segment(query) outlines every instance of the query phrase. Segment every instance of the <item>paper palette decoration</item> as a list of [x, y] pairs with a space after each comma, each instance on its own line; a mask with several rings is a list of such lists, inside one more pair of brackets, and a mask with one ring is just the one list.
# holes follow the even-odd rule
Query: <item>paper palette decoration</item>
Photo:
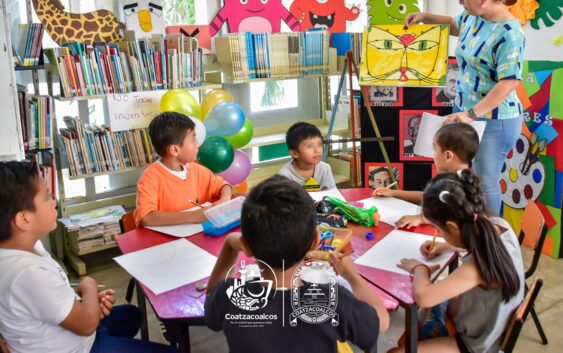
[[530, 141], [526, 136], [521, 135], [517, 141], [514, 148], [509, 152], [503, 165], [500, 182], [502, 199], [505, 204], [513, 208], [520, 209], [524, 209], [529, 199], [535, 201], [539, 196], [543, 188], [545, 182], [546, 176], [545, 168], [538, 158], [539, 154], [545, 147], [545, 142], [537, 141]]
[[127, 30], [131, 30], [135, 32], [135, 38], [138, 39], [148, 38], [153, 34], [164, 34], [165, 26], [165, 22], [163, 14], [162, 0], [119, 0], [119, 9], [120, 17]]
[[355, 21], [359, 16], [360, 10], [357, 6], [347, 7], [344, 0], [329, 0], [325, 1], [311, 0], [294, 0], [290, 7], [290, 12], [299, 22], [301, 26], [301, 32], [311, 28], [326, 27], [331, 33], [342, 32], [346, 32], [346, 27], [347, 21]]
[[369, 26], [365, 28], [360, 75], [360, 85], [393, 86], [411, 86], [415, 87], [426, 86], [434, 87], [439, 86], [445, 86], [446, 81], [449, 27], [445, 25], [414, 25], [406, 29], [401, 25], [385, 25]]
[[66, 12], [60, 0], [33, 0], [32, 2], [39, 19], [44, 25], [46, 30], [54, 41], [59, 45], [69, 41], [82, 42], [89, 44], [96, 42], [116, 42], [122, 39], [121, 32], [123, 25], [112, 12], [104, 9], [82, 14]]

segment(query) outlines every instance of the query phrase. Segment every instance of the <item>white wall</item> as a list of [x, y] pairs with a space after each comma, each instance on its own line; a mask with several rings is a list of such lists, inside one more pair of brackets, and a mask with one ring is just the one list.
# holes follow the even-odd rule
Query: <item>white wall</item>
[[15, 77], [9, 26], [10, 26], [4, 0], [0, 1], [0, 107], [2, 107], [2, 111], [0, 115], [0, 160], [22, 159], [24, 157], [18, 106]]

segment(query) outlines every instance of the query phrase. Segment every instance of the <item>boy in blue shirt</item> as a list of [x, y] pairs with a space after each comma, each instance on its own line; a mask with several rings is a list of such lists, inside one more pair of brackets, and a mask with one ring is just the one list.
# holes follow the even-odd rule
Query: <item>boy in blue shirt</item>
[[[316, 210], [307, 192], [298, 184], [278, 175], [266, 180], [252, 189], [243, 206], [241, 218], [242, 233], [233, 233], [228, 235], [209, 280], [205, 305], [205, 319], [207, 326], [216, 331], [223, 330], [226, 336], [230, 352], [337, 352], [337, 342], [350, 342], [365, 350], [371, 349], [377, 343], [378, 333], [386, 330], [389, 323], [389, 316], [382, 302], [369, 285], [358, 273], [349, 257], [334, 253], [330, 254], [331, 263], [337, 273], [350, 283], [352, 292], [330, 280], [332, 267], [322, 261], [304, 260], [309, 250], [315, 249], [319, 240], [316, 224]], [[240, 251], [255, 259], [259, 267], [242, 264], [241, 278], [231, 278]], [[299, 273], [304, 273], [306, 267], [310, 276], [315, 271], [325, 275], [329, 280], [320, 282], [306, 281]], [[316, 315], [320, 312], [327, 313], [326, 321]], [[242, 274], [254, 271], [255, 277]], [[314, 306], [316, 313], [309, 312]]]

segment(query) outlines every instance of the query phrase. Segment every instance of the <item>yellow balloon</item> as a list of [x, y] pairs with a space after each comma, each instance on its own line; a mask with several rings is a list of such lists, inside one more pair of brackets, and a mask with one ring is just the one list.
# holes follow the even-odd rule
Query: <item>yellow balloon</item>
[[163, 95], [160, 102], [160, 108], [161, 112], [175, 112], [183, 114], [188, 116], [197, 118], [201, 120], [201, 113], [200, 108], [198, 103], [192, 95], [188, 92], [184, 90], [180, 89], [174, 89], [170, 90]]
[[208, 112], [216, 105], [220, 103], [227, 102], [234, 102], [234, 98], [226, 91], [221, 89], [216, 89], [205, 95], [202, 102], [201, 107], [201, 112], [202, 120], [204, 120]]

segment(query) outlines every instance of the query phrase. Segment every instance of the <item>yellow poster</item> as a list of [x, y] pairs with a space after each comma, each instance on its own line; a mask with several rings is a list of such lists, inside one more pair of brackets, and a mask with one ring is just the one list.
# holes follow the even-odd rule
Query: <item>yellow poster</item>
[[406, 29], [403, 25], [385, 25], [367, 26], [364, 32], [362, 58], [360, 73], [360, 85], [389, 86], [426, 86], [433, 87], [446, 85], [446, 78], [448, 54], [448, 45], [449, 29], [448, 25], [438, 24], [436, 25], [414, 25]]

